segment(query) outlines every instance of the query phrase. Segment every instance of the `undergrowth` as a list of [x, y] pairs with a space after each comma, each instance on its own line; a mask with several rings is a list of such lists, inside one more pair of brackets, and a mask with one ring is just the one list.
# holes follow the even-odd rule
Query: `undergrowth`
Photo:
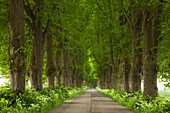
[[166, 98], [170, 100], [170, 91], [159, 91], [159, 95]]
[[61, 104], [65, 101], [85, 91], [86, 88], [66, 88], [68, 87], [63, 88], [63, 87], [56, 86], [54, 91], [48, 88], [44, 88], [43, 91], [36, 91], [35, 89], [27, 88], [24, 94], [19, 94], [18, 96], [15, 92], [14, 94], [11, 89], [6, 89], [4, 90], [1, 86], [0, 89], [0, 113], [43, 113], [48, 111], [57, 106]]
[[129, 108], [133, 110], [137, 113], [170, 113], [170, 101], [164, 97], [157, 97], [153, 98], [149, 96], [143, 96], [143, 93], [141, 91], [134, 93], [127, 93], [123, 91], [113, 90], [111, 90], [107, 89], [103, 90], [99, 88], [96, 88], [99, 92], [104, 94], [110, 97], [116, 101]]

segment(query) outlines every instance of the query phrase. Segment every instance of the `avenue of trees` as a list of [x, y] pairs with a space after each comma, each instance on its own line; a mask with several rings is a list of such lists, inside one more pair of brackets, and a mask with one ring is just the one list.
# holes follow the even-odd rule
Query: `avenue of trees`
[[118, 90], [123, 90], [126, 92], [136, 92], [141, 90], [141, 83], [144, 79], [144, 95], [149, 95], [152, 97], [158, 97], [157, 78], [167, 82], [166, 87], [170, 87], [170, 12], [170, 0], [8, 0], [0, 0], [0, 7], [0, 70], [3, 77], [10, 78], [11, 89], [15, 92], [24, 94], [25, 88], [29, 80], [32, 87], [38, 90], [43, 90], [43, 85], [47, 82], [47, 87], [54, 89], [55, 84], [68, 87], [80, 87], [84, 85], [93, 87], [98, 86], [103, 89], [106, 88]]

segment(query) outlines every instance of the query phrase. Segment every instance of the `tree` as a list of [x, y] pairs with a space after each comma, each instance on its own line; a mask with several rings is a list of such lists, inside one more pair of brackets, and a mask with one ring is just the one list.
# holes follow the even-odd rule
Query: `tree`
[[[162, 12], [162, 3], [160, 2], [158, 2], [158, 5], [154, 6], [154, 3], [153, 5], [147, 1], [147, 5], [150, 4], [151, 4], [153, 9], [150, 9], [148, 6], [143, 12], [143, 21], [144, 19], [143, 26], [143, 34], [144, 32], [143, 41], [143, 65], [144, 83], [144, 95], [148, 95], [153, 97], [157, 97], [158, 96], [157, 79], [158, 67], [157, 62], [157, 58], [158, 48], [154, 48], [158, 46], [160, 40], [158, 39], [161, 33], [160, 26], [161, 21], [160, 19], [160, 15]], [[156, 11], [155, 9], [156, 7]], [[157, 14], [154, 14], [155, 13]]]
[[54, 89], [54, 79], [56, 72], [56, 68], [54, 62], [54, 60], [53, 55], [54, 57], [53, 52], [53, 38], [51, 34], [49, 34], [46, 40], [48, 41], [46, 41], [47, 43], [47, 61], [46, 65], [47, 63], [46, 67], [47, 79], [47, 84], [49, 88]]
[[[141, 33], [142, 27], [142, 14], [140, 1], [138, 2], [137, 2], [134, 0], [129, 0], [130, 5], [129, 6], [128, 11], [130, 11], [132, 16], [132, 17], [128, 15], [128, 14], [125, 8], [123, 8], [123, 11], [126, 18], [128, 22], [131, 29], [132, 46], [132, 65], [131, 69], [132, 83], [132, 92], [135, 92], [139, 90], [140, 88], [141, 90], [141, 81], [142, 65], [142, 56], [141, 52], [142, 54], [142, 49], [140, 48], [141, 42], [140, 38], [139, 37]], [[124, 5], [123, 0], [120, 0], [120, 2], [122, 5], [122, 6]]]
[[[43, 29], [43, 21], [42, 23], [43, 14], [44, 0], [34, 0], [35, 6], [35, 8], [31, 9], [31, 6], [29, 2], [28, 1], [24, 4], [24, 8], [27, 14], [28, 18], [25, 19], [30, 30], [31, 30], [32, 38], [32, 52], [31, 61], [30, 72], [31, 86], [37, 89], [38, 90], [42, 90], [43, 88], [42, 83], [42, 79], [43, 63], [43, 59], [45, 48], [45, 42], [49, 32], [49, 29], [51, 25], [51, 21], [49, 18], [48, 20], [45, 27], [44, 32]], [[34, 11], [35, 9], [35, 13], [34, 15]]]
[[24, 93], [25, 89], [25, 79], [26, 61], [26, 54], [25, 45], [26, 45], [24, 29], [24, 5], [23, 0], [10, 0], [10, 5], [9, 22], [9, 28], [10, 34], [9, 43], [9, 47], [8, 51], [9, 57], [10, 75], [10, 81], [12, 86], [12, 90], [15, 92], [20, 93]]

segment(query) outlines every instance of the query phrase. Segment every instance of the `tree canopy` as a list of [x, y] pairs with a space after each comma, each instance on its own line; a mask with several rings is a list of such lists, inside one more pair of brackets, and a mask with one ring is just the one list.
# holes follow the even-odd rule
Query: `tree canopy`
[[[86, 85], [91, 87], [100, 86], [100, 88], [106, 88], [118, 90], [123, 90], [127, 92], [135, 92], [141, 90], [141, 81], [144, 80], [144, 95], [149, 95], [153, 97], [158, 96], [157, 82], [157, 78], [167, 82], [166, 87], [170, 87], [170, 45], [170, 0], [86, 0], [16, 0], [19, 2], [1, 0], [0, 5], [0, 48], [0, 71], [2, 76], [6, 78], [14, 78], [10, 80], [13, 91], [24, 92], [22, 88], [18, 90], [19, 86], [25, 87], [25, 82], [31, 81], [31, 86], [39, 90], [43, 90], [43, 84], [48, 83], [48, 87], [52, 87], [54, 90], [54, 83], [60, 86], [75, 87], [79, 87], [82, 85]], [[24, 81], [23, 84], [19, 84], [20, 80]], [[18, 83], [18, 86], [13, 86]]]

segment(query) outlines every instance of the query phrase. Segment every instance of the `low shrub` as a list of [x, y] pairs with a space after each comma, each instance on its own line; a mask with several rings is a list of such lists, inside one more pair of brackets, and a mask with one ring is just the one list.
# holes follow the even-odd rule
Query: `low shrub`
[[141, 91], [134, 93], [127, 93], [123, 91], [113, 90], [107, 90], [109, 89], [103, 90], [99, 88], [96, 88], [99, 92], [104, 94], [110, 97], [116, 101], [122, 104], [138, 113], [155, 113], [153, 112], [158, 113], [170, 113], [170, 101], [168, 100], [164, 97], [157, 97], [153, 98], [149, 96], [143, 96], [143, 93]]
[[37, 91], [34, 89], [28, 88], [27, 86], [25, 93], [23, 94], [19, 94], [13, 93], [11, 89], [5, 89], [0, 88], [0, 113], [34, 113], [45, 112], [61, 104], [65, 101], [69, 99], [78, 94], [82, 93], [87, 88], [69, 88], [56, 86], [54, 91], [48, 88], [44, 88], [43, 91]]

